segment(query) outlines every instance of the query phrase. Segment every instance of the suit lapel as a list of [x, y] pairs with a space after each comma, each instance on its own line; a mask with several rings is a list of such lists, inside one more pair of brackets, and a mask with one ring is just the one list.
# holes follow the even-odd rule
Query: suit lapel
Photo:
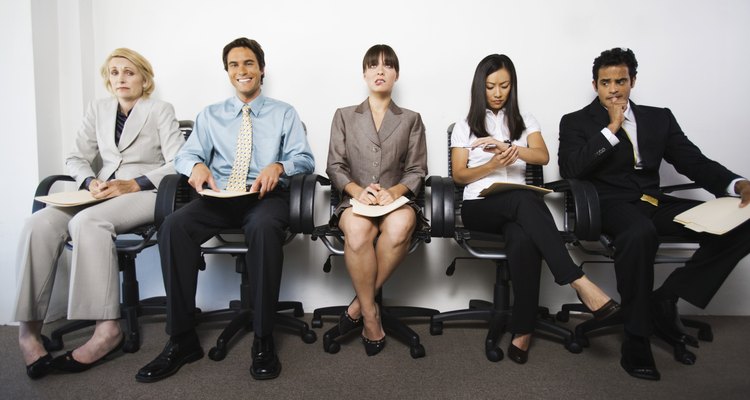
[[122, 151], [131, 145], [142, 129], [145, 123], [151, 108], [152, 104], [151, 100], [146, 98], [140, 98], [131, 111], [124, 125], [118, 146], [118, 150]]
[[395, 131], [398, 126], [400, 125], [401, 121], [402, 110], [391, 100], [388, 111], [385, 114], [380, 130], [378, 134], [380, 137], [381, 142], [385, 142]]
[[[592, 102], [587, 108], [588, 113], [592, 116], [593, 120], [599, 124], [605, 126], [609, 125], [609, 116], [607, 110], [602, 106], [597, 97]], [[613, 134], [617, 134], [614, 131]]]
[[96, 134], [101, 140], [100, 147], [109, 151], [117, 151], [117, 147], [115, 143], [115, 132], [118, 104], [116, 98], [111, 98], [109, 102], [104, 103], [103, 108], [101, 111], [103, 131]]
[[373, 143], [379, 146], [381, 144], [381, 140], [375, 128], [374, 121], [369, 106], [368, 100], [367, 99], [354, 110], [357, 116], [356, 122], [355, 132], [360, 132], [369, 140]]

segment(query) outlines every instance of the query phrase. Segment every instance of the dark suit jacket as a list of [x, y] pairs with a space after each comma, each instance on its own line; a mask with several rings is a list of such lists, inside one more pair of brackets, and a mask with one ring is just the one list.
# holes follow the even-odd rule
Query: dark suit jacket
[[385, 189], [400, 183], [406, 186], [414, 195], [418, 194], [427, 172], [427, 162], [425, 128], [418, 113], [398, 107], [392, 100], [380, 127], [380, 131], [376, 131], [368, 99], [359, 105], [342, 108], [336, 111], [332, 124], [326, 172], [336, 188], [342, 192], [342, 208], [349, 205], [349, 196], [342, 191], [348, 183], [354, 182], [363, 187], [373, 183], [379, 183]]
[[668, 197], [660, 192], [659, 166], [662, 160], [672, 164], [678, 172], [686, 176], [716, 196], [725, 195], [727, 186], [739, 176], [716, 162], [705, 157], [698, 148], [686, 137], [669, 109], [637, 105], [630, 101], [637, 126], [637, 139], [643, 167], [640, 171], [635, 169], [632, 149], [621, 128], [617, 134], [621, 141], [613, 147], [600, 131], [609, 124], [609, 117], [606, 110], [596, 98], [592, 103], [580, 110], [566, 115], [561, 119], [558, 158], [561, 176], [565, 178], [577, 178], [589, 180], [596, 186], [601, 201], [614, 200], [635, 201], [645, 194], [661, 199]]

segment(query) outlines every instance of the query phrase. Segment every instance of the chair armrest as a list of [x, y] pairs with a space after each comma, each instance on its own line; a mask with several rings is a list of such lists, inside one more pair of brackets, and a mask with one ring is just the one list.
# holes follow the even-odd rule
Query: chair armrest
[[329, 180], [316, 174], [299, 174], [292, 176], [290, 184], [290, 231], [293, 233], [311, 234], [314, 229], [315, 195], [315, 189], [318, 182], [330, 184]]
[[574, 179], [569, 179], [546, 183], [545, 187], [549, 188], [556, 192], [560, 192], [565, 194], [564, 216], [564, 227], [565, 233], [573, 234], [575, 239], [582, 240], [593, 241], [598, 240], [601, 232], [600, 208], [598, 194], [592, 183], [584, 180]]
[[453, 238], [455, 233], [455, 185], [452, 179], [448, 177], [434, 176], [430, 176], [426, 182], [426, 186], [431, 188], [430, 198], [431, 212], [431, 236], [436, 237]]
[[[61, 181], [68, 181], [73, 182], [76, 180], [72, 177], [67, 175], [51, 175], [40, 181], [35, 192], [35, 197], [40, 196], [44, 196], [48, 195], [52, 187], [56, 182]], [[34, 199], [32, 207], [32, 213], [36, 212], [44, 208], [47, 205]]]
[[165, 176], [161, 181], [157, 193], [154, 216], [154, 224], [158, 229], [164, 221], [164, 219], [178, 208], [178, 199], [182, 196], [189, 195], [186, 191], [192, 190], [187, 181], [187, 177], [180, 174], [171, 174]]
[[687, 190], [694, 189], [702, 189], [700, 188], [702, 187], [695, 183], [691, 182], [689, 183], [681, 184], [665, 186], [660, 187], [660, 191], [664, 193], [671, 193], [677, 191]]

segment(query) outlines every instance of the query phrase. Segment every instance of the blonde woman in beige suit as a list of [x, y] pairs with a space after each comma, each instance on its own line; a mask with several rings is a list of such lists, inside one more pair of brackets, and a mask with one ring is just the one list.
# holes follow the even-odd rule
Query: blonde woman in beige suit
[[369, 97], [359, 105], [338, 109], [333, 117], [327, 165], [327, 173], [336, 189], [340, 191], [342, 200], [332, 217], [331, 224], [337, 224], [346, 236], [344, 258], [357, 295], [339, 320], [339, 330], [342, 335], [362, 326], [362, 340], [367, 354], [371, 356], [380, 352], [385, 345], [385, 336], [375, 298], [377, 292], [406, 255], [414, 229], [424, 229], [428, 225], [419, 208], [412, 202], [380, 217], [366, 217], [352, 213], [349, 200], [353, 198], [365, 204], [388, 205], [401, 196], [412, 198], [421, 190], [427, 167], [425, 129], [419, 114], [399, 107], [391, 99], [392, 90], [399, 76], [398, 58], [391, 47], [382, 44], [371, 47], [366, 53], [363, 60], [364, 79], [369, 89]]
[[[33, 214], [26, 220], [20, 239], [17, 258], [18, 274], [15, 319], [20, 322], [19, 343], [30, 379], [38, 379], [53, 369], [65, 372], [82, 372], [92, 367], [106, 355], [120, 347], [124, 337], [118, 322], [120, 315], [119, 270], [114, 238], [119, 233], [153, 221], [156, 190], [163, 176], [174, 172], [172, 160], [184, 141], [171, 104], [148, 98], [154, 89], [153, 72], [150, 63], [138, 53], [121, 47], [109, 55], [100, 70], [105, 84], [114, 97], [93, 101], [88, 107], [71, 151], [66, 159], [67, 170], [80, 188], [87, 189], [97, 198], [109, 200], [90, 206], [60, 208], [49, 206]], [[68, 304], [68, 319], [97, 320], [93, 335], [85, 344], [54, 359], [45, 350], [41, 340], [42, 325], [48, 309], [57, 262], [68, 239], [73, 245]], [[93, 170], [97, 156], [101, 159], [101, 169]]]

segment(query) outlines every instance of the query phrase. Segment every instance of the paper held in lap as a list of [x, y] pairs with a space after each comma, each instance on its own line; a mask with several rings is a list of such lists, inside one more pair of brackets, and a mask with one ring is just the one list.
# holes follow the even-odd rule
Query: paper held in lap
[[535, 191], [540, 193], [544, 195], [553, 192], [552, 190], [545, 188], [537, 186], [504, 182], [495, 182], [490, 186], [484, 189], [479, 193], [479, 197], [486, 197], [491, 195], [500, 193], [511, 190], [522, 189]]
[[370, 217], [376, 217], [385, 215], [399, 208], [410, 201], [407, 197], [401, 196], [388, 205], [366, 205], [354, 199], [350, 199], [350, 203], [352, 206], [352, 212], [359, 215]]
[[254, 198], [258, 198], [259, 192], [248, 192], [232, 191], [222, 190], [218, 192], [214, 191], [211, 189], [205, 189], [197, 193], [203, 196], [207, 196], [217, 198], [232, 198], [246, 196], [250, 196]]
[[742, 208], [739, 207], [740, 199], [732, 197], [721, 197], [704, 203], [690, 209], [676, 216], [674, 221], [684, 225], [688, 228], [697, 232], [705, 232], [717, 235], [721, 235], [733, 229], [744, 222], [750, 219], [750, 205]]
[[71, 207], [89, 204], [103, 201], [107, 199], [97, 199], [87, 190], [80, 190], [73, 192], [60, 192], [44, 196], [39, 196], [35, 197], [35, 200], [40, 201], [49, 205], [61, 207]]

